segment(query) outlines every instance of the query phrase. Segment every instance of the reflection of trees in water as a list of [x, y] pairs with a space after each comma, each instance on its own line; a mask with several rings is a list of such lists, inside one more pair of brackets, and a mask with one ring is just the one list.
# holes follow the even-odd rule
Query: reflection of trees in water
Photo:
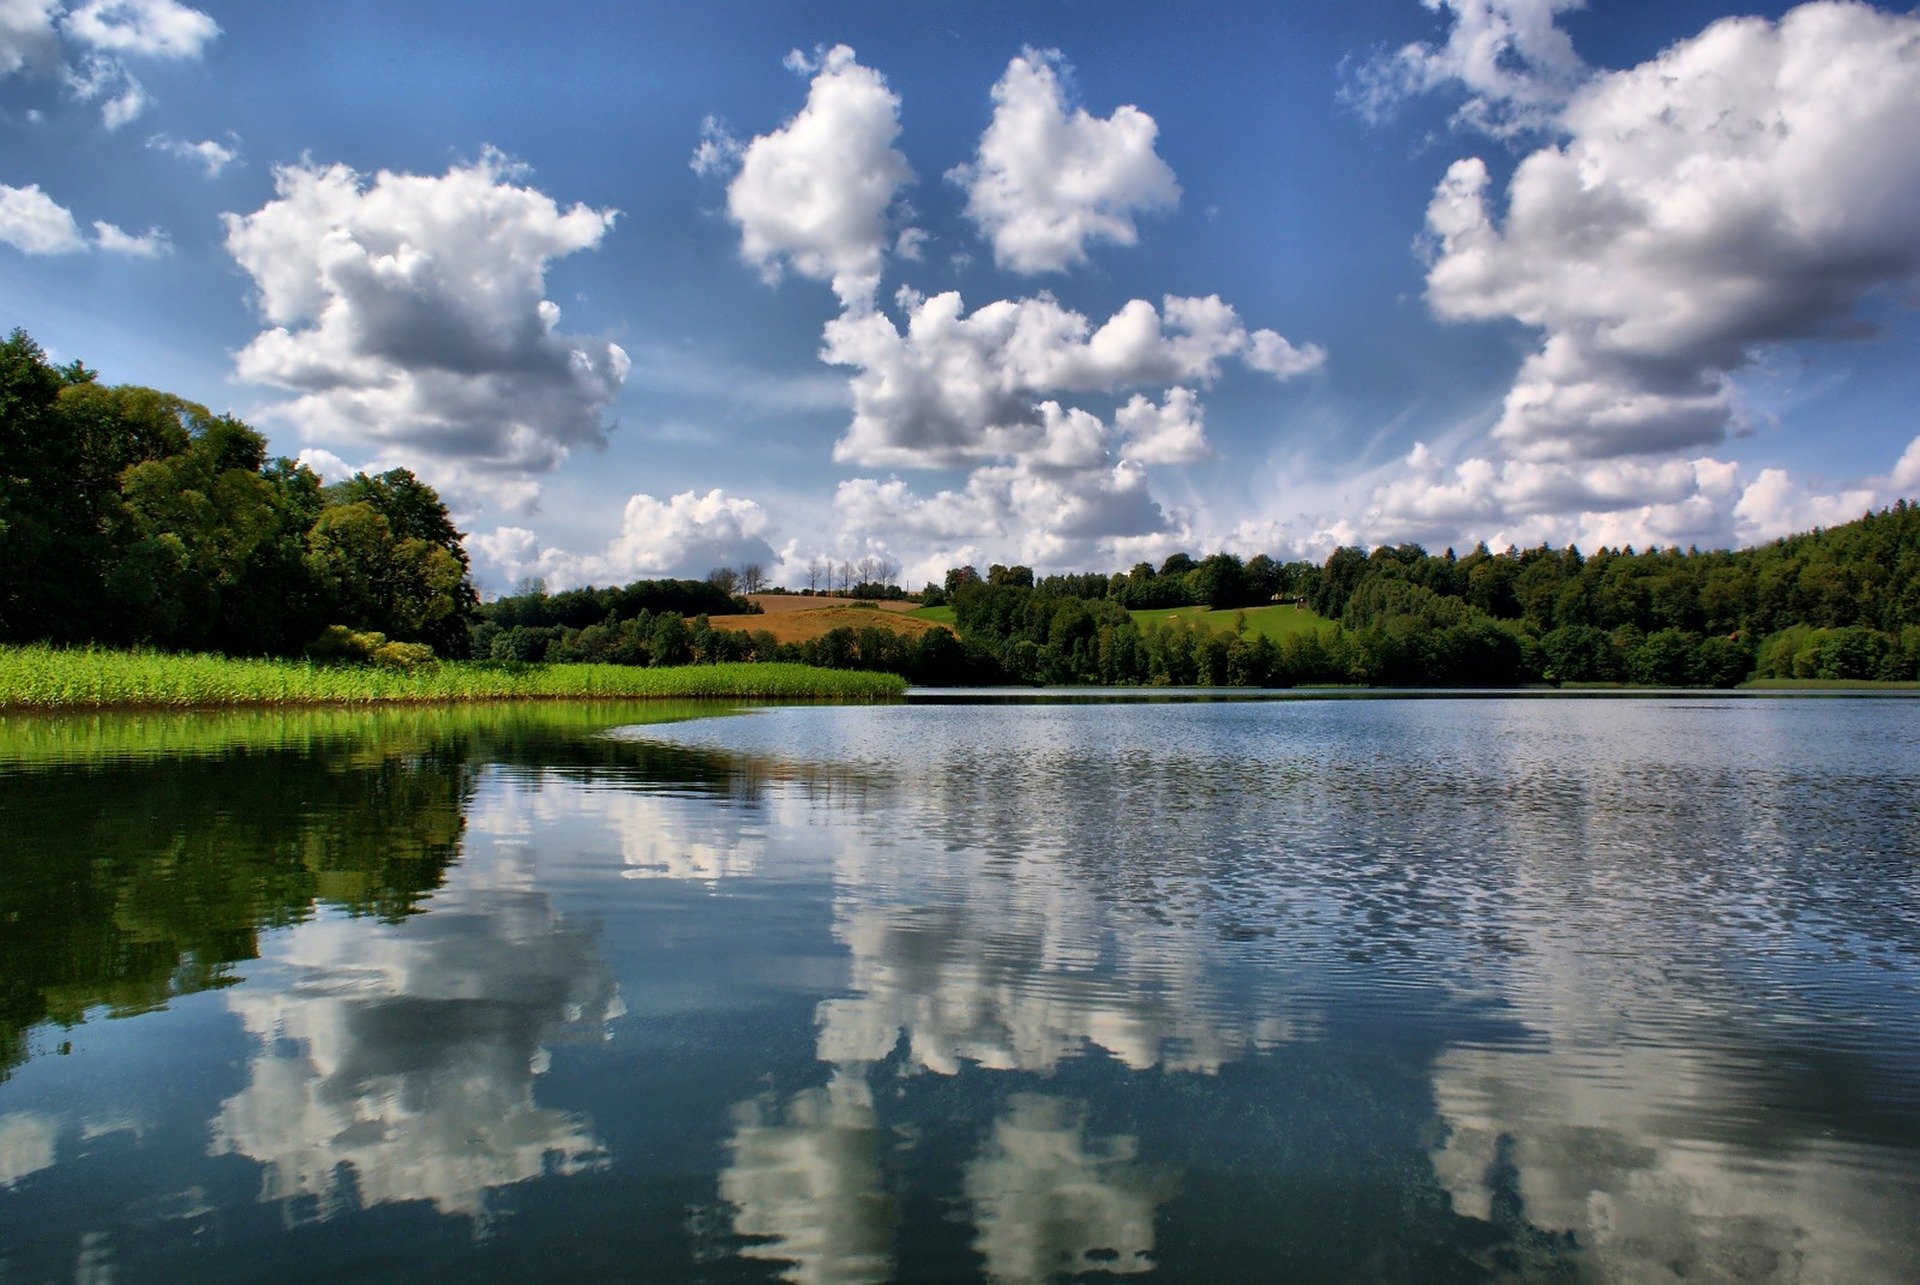
[[609, 726], [687, 718], [713, 709], [684, 703], [592, 704], [570, 702], [364, 710], [289, 710], [0, 719], [0, 807], [10, 841], [5, 881], [0, 881], [0, 1079], [28, 1055], [27, 1032], [41, 1022], [75, 1025], [97, 1008], [122, 1016], [163, 1006], [169, 998], [232, 983], [236, 965], [259, 955], [261, 932], [301, 922], [322, 905], [396, 921], [418, 909], [456, 859], [479, 766], [494, 763], [727, 790], [741, 773], [721, 758], [600, 736]]
[[458, 849], [472, 771], [456, 757], [430, 748], [403, 746], [308, 755], [267, 750], [175, 759], [130, 759], [92, 767], [0, 774], [0, 814], [8, 817], [8, 875], [0, 884], [0, 1071], [26, 1057], [26, 1031], [43, 1020], [72, 1025], [98, 1007], [123, 1015], [163, 1005], [168, 998], [235, 981], [234, 965], [258, 955], [261, 930], [298, 922], [318, 903], [391, 919], [409, 914], [440, 881]]

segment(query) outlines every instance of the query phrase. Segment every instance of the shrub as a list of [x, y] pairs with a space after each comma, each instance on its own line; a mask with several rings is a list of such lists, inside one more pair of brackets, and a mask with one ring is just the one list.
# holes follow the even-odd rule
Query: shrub
[[350, 663], [371, 664], [394, 669], [411, 669], [434, 663], [436, 654], [428, 644], [390, 641], [385, 634], [375, 631], [355, 631], [339, 624], [327, 628], [307, 649], [308, 658], [323, 663]]

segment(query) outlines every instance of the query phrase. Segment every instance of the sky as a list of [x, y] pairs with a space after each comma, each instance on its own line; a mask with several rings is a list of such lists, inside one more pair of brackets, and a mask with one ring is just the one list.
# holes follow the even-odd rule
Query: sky
[[1920, 11], [1862, 4], [1609, 0], [1354, 0], [1347, 4], [450, 3], [198, 4], [169, 0], [0, 0], [0, 327], [22, 326], [54, 356], [235, 413], [326, 477], [406, 466], [448, 499], [486, 592], [540, 578], [554, 588], [758, 564], [774, 582], [802, 586], [810, 559], [891, 558], [914, 586], [962, 564], [1110, 571], [1179, 551], [1322, 558], [1338, 544], [1742, 546], [1920, 495]]

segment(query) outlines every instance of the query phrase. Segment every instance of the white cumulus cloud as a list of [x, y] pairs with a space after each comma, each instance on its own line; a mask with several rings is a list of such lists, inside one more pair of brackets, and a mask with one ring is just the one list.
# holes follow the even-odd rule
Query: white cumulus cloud
[[608, 428], [604, 418], [628, 371], [628, 357], [616, 344], [561, 332], [558, 307], [544, 296], [548, 262], [598, 245], [614, 221], [616, 211], [560, 206], [492, 151], [436, 177], [382, 171], [370, 181], [344, 166], [293, 165], [276, 171], [276, 198], [249, 215], [225, 214], [227, 249], [256, 282], [260, 310], [269, 325], [236, 356], [239, 377], [299, 394], [274, 409], [316, 444], [376, 452], [380, 466], [410, 466], [447, 488], [517, 505], [532, 500], [538, 475], [551, 470], [578, 448], [602, 445]]
[[50, 197], [36, 183], [20, 188], [0, 184], [0, 240], [29, 255], [44, 255], [76, 252], [85, 249], [85, 242], [71, 212]]
[[1182, 539], [1184, 514], [1169, 515], [1151, 494], [1145, 470], [1136, 462], [1125, 460], [1072, 469], [1053, 469], [1032, 461], [975, 468], [960, 489], [943, 489], [930, 496], [917, 495], [901, 479], [854, 478], [839, 484], [833, 510], [843, 534], [904, 550], [913, 570], [935, 580], [945, 567], [977, 560], [985, 548], [995, 560], [1008, 559], [1043, 568], [1116, 565], [1142, 546], [1169, 550]]
[[1167, 297], [1159, 310], [1145, 300], [1132, 300], [1096, 329], [1087, 318], [1046, 296], [996, 301], [968, 315], [957, 291], [924, 298], [905, 293], [906, 330], [878, 311], [849, 311], [827, 324], [821, 357], [830, 364], [850, 367], [855, 417], [834, 450], [837, 461], [888, 467], [941, 467], [1024, 453], [1044, 438], [1041, 403], [1050, 393], [1118, 392], [1136, 386], [1213, 382], [1224, 359], [1269, 353], [1286, 342], [1269, 330], [1249, 333], [1233, 308], [1216, 297]]
[[1156, 122], [1136, 107], [1124, 104], [1104, 120], [1070, 104], [1060, 78], [1068, 71], [1058, 51], [1027, 49], [1013, 59], [992, 92], [995, 114], [981, 138], [975, 160], [950, 171], [948, 177], [968, 190], [966, 213], [993, 247], [996, 264], [1020, 273], [1058, 272], [1086, 262], [1088, 243], [1136, 244], [1136, 215], [1175, 208], [1181, 192], [1172, 169], [1155, 153]]
[[1370, 543], [1420, 542], [1431, 547], [1466, 547], [1481, 540], [1493, 547], [1578, 544], [1582, 547], [1728, 547], [1758, 543], [1803, 530], [1848, 522], [1912, 492], [1920, 481], [1920, 438], [1916, 438], [1888, 476], [1855, 480], [1831, 489], [1817, 486], [1775, 467], [1749, 472], [1735, 462], [1706, 457], [1653, 459], [1521, 460], [1472, 456], [1449, 465], [1423, 443], [1373, 478], [1365, 505], [1342, 539]]
[[617, 585], [643, 578], [675, 577], [700, 578], [716, 567], [756, 563], [769, 567], [778, 560], [767, 539], [772, 521], [754, 500], [727, 495], [717, 487], [703, 495], [688, 490], [663, 501], [646, 494], [631, 495], [624, 509], [620, 530], [601, 552], [583, 555], [552, 547], [542, 547], [536, 535], [526, 528], [506, 526], [470, 541], [483, 567], [507, 584], [538, 576], [554, 589], [591, 585]]
[[90, 242], [83, 236], [71, 211], [46, 194], [37, 184], [19, 188], [0, 184], [0, 240], [29, 255], [78, 253], [93, 248], [108, 253], [147, 258], [158, 257], [172, 249], [167, 235], [154, 227], [141, 234], [131, 234], [111, 222], [93, 221], [94, 239]]
[[197, 59], [221, 30], [210, 15], [172, 0], [91, 0], [65, 12], [58, 0], [0, 0], [0, 77], [27, 69], [55, 73], [76, 100], [100, 105], [102, 123], [110, 130], [121, 128], [144, 112], [150, 100], [129, 66], [127, 59]]
[[1913, 146], [1913, 122], [1920, 117], [1920, 20], [1852, 4], [1818, 3], [1799, 7], [1776, 23], [1757, 18], [1725, 19], [1636, 68], [1595, 77], [1574, 95], [1558, 119], [1567, 140], [1524, 158], [1507, 189], [1503, 218], [1491, 207], [1489, 171], [1477, 158], [1454, 163], [1427, 211], [1437, 251], [1427, 279], [1430, 304], [1446, 319], [1514, 318], [1543, 332], [1541, 348], [1524, 362], [1493, 434], [1502, 449], [1532, 459], [1594, 458], [1710, 446], [1741, 426], [1733, 376], [1762, 344], [1860, 333], [1857, 309], [1876, 290], [1912, 291], [1920, 282], [1920, 149]]
[[202, 166], [208, 178], [216, 177], [239, 156], [237, 149], [211, 139], [194, 142], [162, 134], [150, 137], [146, 147]]
[[102, 123], [109, 130], [119, 129], [140, 115], [149, 102], [140, 82], [120, 59], [93, 52], [81, 58], [64, 72], [64, 78], [69, 92], [81, 102], [100, 102]]
[[1160, 404], [1155, 405], [1143, 395], [1136, 394], [1116, 412], [1115, 423], [1123, 436], [1122, 449], [1126, 457], [1144, 464], [1187, 464], [1213, 458], [1213, 452], [1205, 437], [1204, 412], [1193, 390], [1182, 387], [1168, 389]]
[[58, 10], [57, 0], [0, 0], [0, 77], [37, 65], [50, 62], [58, 57], [58, 40], [53, 20]]
[[81, 43], [114, 53], [159, 58], [197, 58], [221, 30], [208, 14], [170, 0], [91, 0], [68, 13], [61, 21], [66, 32]]
[[1344, 94], [1368, 119], [1377, 120], [1406, 98], [1444, 87], [1456, 87], [1466, 95], [1454, 118], [1456, 123], [1501, 137], [1546, 127], [1590, 71], [1556, 21], [1559, 14], [1584, 7], [1585, 0], [1421, 0], [1425, 8], [1450, 16], [1451, 27], [1445, 44], [1413, 43], [1362, 64]]
[[111, 223], [96, 220], [93, 225], [95, 232], [95, 244], [104, 252], [143, 258], [155, 258], [165, 254], [172, 248], [166, 233], [153, 227], [140, 234], [131, 234]]
[[690, 159], [689, 166], [695, 173], [705, 177], [731, 173], [737, 169], [745, 147], [717, 117], [709, 115], [703, 119], [700, 141]]
[[788, 67], [813, 75], [805, 107], [781, 127], [740, 147], [717, 126], [709, 126], [692, 164], [703, 173], [727, 167], [737, 152], [738, 170], [727, 190], [728, 211], [741, 230], [741, 256], [773, 281], [786, 267], [811, 279], [829, 282], [846, 308], [871, 302], [891, 241], [887, 214], [901, 188], [912, 180], [912, 171], [894, 143], [900, 131], [899, 100], [880, 73], [857, 62], [853, 50], [840, 44], [811, 60], [797, 53], [789, 56]]

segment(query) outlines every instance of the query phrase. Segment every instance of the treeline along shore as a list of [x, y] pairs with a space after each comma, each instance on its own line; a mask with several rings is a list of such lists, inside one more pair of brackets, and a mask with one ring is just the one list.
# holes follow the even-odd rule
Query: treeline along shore
[[959, 567], [910, 596], [895, 584], [859, 584], [857, 598], [918, 600], [913, 629], [891, 612], [805, 638], [758, 627], [732, 573], [549, 593], [539, 586], [485, 603], [476, 592], [461, 535], [436, 492], [403, 469], [328, 485], [297, 461], [269, 457], [264, 437], [241, 421], [156, 389], [105, 385], [80, 362], [56, 366], [18, 329], [0, 347], [0, 707], [427, 701], [545, 696], [874, 696], [921, 684], [1501, 686], [1540, 683], [1727, 687], [1751, 681], [1920, 682], [1920, 508], [1905, 500], [1851, 523], [1737, 551], [1540, 548], [1431, 553], [1417, 545], [1337, 549], [1323, 562], [1178, 554], [1122, 572], [1037, 576], [1026, 566]]

